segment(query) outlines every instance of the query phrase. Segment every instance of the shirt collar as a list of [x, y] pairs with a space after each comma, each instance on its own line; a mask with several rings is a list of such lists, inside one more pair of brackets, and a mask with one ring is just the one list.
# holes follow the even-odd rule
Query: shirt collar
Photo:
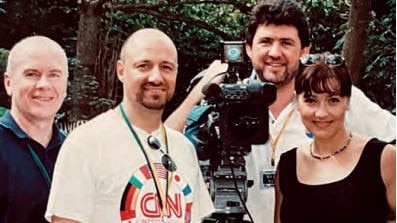
[[[23, 139], [30, 139], [30, 136], [20, 128], [11, 114], [8, 110], [0, 119], [0, 125], [7, 129], [8, 129], [14, 133], [18, 138]], [[60, 131], [58, 127], [57, 127], [54, 122], [52, 129], [53, 127], [53, 132], [48, 147], [49, 149], [55, 146], [58, 146], [63, 143], [63, 142], [66, 137], [66, 135]]]
[[249, 77], [249, 79], [253, 80], [256, 79], [257, 79], [257, 74], [255, 70], [256, 69], [252, 69], [252, 71]]
[[10, 130], [11, 131], [19, 138], [24, 139], [28, 139], [29, 137], [19, 126], [11, 115], [10, 111], [7, 111], [0, 119], [0, 125], [1, 125], [5, 128]]

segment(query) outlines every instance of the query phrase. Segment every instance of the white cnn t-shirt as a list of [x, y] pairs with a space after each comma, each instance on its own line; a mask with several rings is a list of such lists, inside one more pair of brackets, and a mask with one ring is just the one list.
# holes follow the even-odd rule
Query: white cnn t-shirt
[[[86, 223], [147, 222], [161, 222], [162, 216], [152, 175], [142, 152], [117, 109], [102, 114], [73, 131], [68, 137], [62, 147], [57, 160], [47, 209], [45, 217], [49, 222], [53, 215]], [[191, 143], [180, 133], [166, 127], [169, 149], [168, 153], [176, 163], [177, 169], [172, 175], [172, 179], [168, 186], [167, 206], [168, 214], [165, 218], [170, 222], [201, 222], [201, 218], [210, 214], [214, 209], [211, 200], [200, 171], [195, 151]], [[163, 191], [166, 187], [167, 171], [161, 163], [162, 153], [149, 147], [146, 140], [150, 134], [134, 126], [135, 130], [145, 149], [156, 167]], [[160, 134], [157, 130], [151, 134], [160, 140]], [[163, 141], [161, 149], [166, 151]]]

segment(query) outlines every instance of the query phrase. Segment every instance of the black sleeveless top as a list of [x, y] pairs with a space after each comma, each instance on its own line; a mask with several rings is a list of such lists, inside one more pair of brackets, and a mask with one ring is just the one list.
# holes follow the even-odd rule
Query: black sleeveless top
[[283, 195], [281, 210], [281, 222], [306, 223], [373, 223], [387, 222], [388, 209], [385, 187], [381, 175], [380, 165], [381, 154], [386, 143], [372, 138], [365, 146], [358, 162], [351, 173], [345, 178], [339, 181], [318, 185], [309, 185], [298, 182], [296, 166], [296, 148], [281, 155], [279, 166], [279, 171], [280, 189]]

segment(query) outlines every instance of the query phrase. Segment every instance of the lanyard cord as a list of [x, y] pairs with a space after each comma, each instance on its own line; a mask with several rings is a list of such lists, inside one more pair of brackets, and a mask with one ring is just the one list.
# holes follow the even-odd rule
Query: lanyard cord
[[269, 131], [269, 142], [272, 148], [271, 163], [272, 166], [275, 166], [275, 162], [276, 150], [277, 145], [283, 134], [285, 129], [291, 118], [294, 111], [294, 109], [290, 111], [282, 125], [281, 129], [274, 140]]
[[[168, 137], [167, 137], [164, 125], [161, 122], [161, 134], [164, 141], [166, 150], [166, 154], [169, 154], [168, 147]], [[166, 179], [167, 177], [166, 182], [167, 182], [166, 185], [166, 199], [168, 196], [169, 183], [172, 183], [172, 181], [169, 181], [169, 172], [167, 169], [166, 174]], [[173, 172], [171, 172], [171, 180], [173, 176]]]
[[[166, 187], [167, 185], [166, 191], [167, 193], [165, 197], [160, 194], [160, 188], [159, 190], [160, 183], [158, 179], [157, 172], [154, 171], [155, 167], [150, 159], [143, 146], [137, 134], [134, 130], [131, 124], [126, 115], [122, 104], [120, 102], [119, 107], [123, 118], [134, 138], [141, 150], [144, 155], [146, 161], [148, 165], [150, 173], [152, 174], [154, 181], [155, 187], [162, 211], [163, 215], [166, 214], [166, 197], [168, 194], [168, 170], [167, 173], [167, 181]], [[168, 144], [166, 140], [166, 150], [168, 154]]]
[[29, 149], [30, 153], [33, 158], [34, 161], [36, 165], [39, 169], [44, 178], [45, 181], [48, 187], [48, 189], [50, 189], [51, 183], [51, 179], [49, 175], [47, 170], [37, 154], [33, 149], [29, 142], [27, 145]]

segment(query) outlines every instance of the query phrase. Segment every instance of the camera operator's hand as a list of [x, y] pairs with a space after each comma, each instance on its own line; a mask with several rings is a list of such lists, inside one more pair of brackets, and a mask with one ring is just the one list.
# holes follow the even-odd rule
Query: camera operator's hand
[[221, 60], [216, 60], [211, 63], [211, 65], [206, 69], [205, 73], [201, 79], [192, 90], [186, 98], [181, 104], [167, 119], [165, 123], [168, 126], [178, 131], [183, 132], [185, 126], [186, 120], [192, 108], [196, 105], [204, 98], [204, 94], [202, 93], [202, 89], [206, 84], [211, 83], [220, 83], [223, 79], [223, 75], [218, 75], [218, 74], [226, 72], [229, 66], [225, 63], [221, 63]]
[[[203, 77], [197, 85], [202, 84], [202, 86], [198, 86], [199, 88], [201, 87], [202, 88], [205, 84], [210, 83], [217, 83], [217, 84], [221, 83], [223, 79], [223, 75], [218, 75], [226, 72], [228, 68], [228, 64], [226, 63], [221, 63], [221, 61], [219, 60], [214, 60], [210, 65], [206, 70], [206, 71]], [[201, 97], [200, 101], [202, 99]]]

